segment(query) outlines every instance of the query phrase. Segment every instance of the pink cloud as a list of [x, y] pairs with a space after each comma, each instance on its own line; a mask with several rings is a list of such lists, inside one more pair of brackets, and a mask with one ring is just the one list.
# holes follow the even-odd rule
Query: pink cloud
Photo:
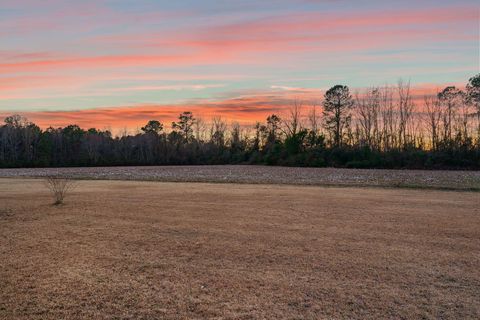
[[416, 25], [431, 25], [451, 23], [464, 23], [470, 21], [477, 21], [478, 17], [478, 8], [474, 7], [450, 7], [445, 8], [413, 10], [373, 11], [362, 13], [355, 13], [349, 12], [337, 14], [333, 13], [306, 13], [290, 15], [282, 17], [274, 17], [246, 23], [238, 23], [222, 26], [221, 29], [227, 34], [233, 35], [242, 33], [251, 35], [258, 34], [268, 34], [272, 35], [283, 32], [298, 32], [322, 30], [336, 30], [341, 29], [381, 27], [398, 27]]
[[[234, 63], [242, 57], [246, 57], [256, 53], [276, 53], [262, 60], [266, 63], [284, 59], [289, 53], [306, 52], [339, 52], [347, 50], [353, 52], [377, 48], [402, 47], [407, 44], [455, 41], [475, 41], [477, 36], [460, 34], [453, 28], [437, 28], [442, 24], [460, 24], [476, 22], [479, 18], [475, 8], [455, 8], [422, 9], [424, 10], [383, 11], [363, 13], [326, 14], [317, 12], [267, 18], [228, 24], [219, 24], [212, 26], [200, 26], [196, 28], [180, 29], [168, 34], [162, 33], [143, 34], [111, 35], [95, 37], [88, 40], [98, 44], [116, 44], [120, 47], [131, 46], [146, 50], [170, 48], [180, 52], [189, 52], [193, 49], [197, 53], [213, 56], [220, 55]], [[256, 55], [257, 60], [264, 56]]]
[[[212, 26], [204, 26], [181, 28], [170, 33], [154, 34], [141, 33], [137, 34], [100, 36], [86, 41], [105, 45], [118, 43], [121, 49], [127, 49], [136, 53], [125, 54], [86, 56], [72, 56], [68, 54], [42, 52], [11, 55], [0, 64], [0, 71], [10, 73], [33, 71], [88, 68], [92, 69], [105, 68], [160, 66], [179, 66], [231, 64], [267, 64], [287, 60], [290, 52], [351, 52], [379, 48], [400, 48], [406, 44], [454, 40], [475, 41], [475, 36], [458, 34], [455, 29], [438, 28], [438, 24], [469, 23], [478, 21], [478, 13], [476, 8], [451, 8], [355, 13], [348, 12], [343, 14], [306, 13], [286, 16], [279, 16], [258, 20]], [[82, 11], [85, 16], [95, 15], [95, 7], [86, 6]], [[256, 53], [275, 53], [268, 56]], [[119, 20], [126, 18], [117, 13]]]
[[[252, 124], [257, 121], [264, 121], [267, 116], [273, 113], [284, 115], [295, 99], [302, 101], [305, 107], [317, 104], [322, 100], [324, 90], [317, 89], [280, 86], [274, 86], [271, 90], [263, 91], [257, 90], [232, 97], [213, 101], [207, 100], [198, 100], [180, 104], [139, 104], [131, 106], [121, 106], [69, 111], [30, 111], [21, 113], [43, 128], [51, 126], [58, 127], [70, 124], [77, 124], [84, 128], [94, 127], [99, 128], [111, 128], [115, 130], [119, 130], [126, 127], [132, 129], [141, 127], [149, 120], [156, 119], [161, 121], [168, 126], [171, 121], [175, 121], [180, 113], [184, 111], [191, 111], [197, 116], [208, 119], [214, 116], [220, 116], [228, 121], [237, 121], [243, 124]], [[433, 95], [444, 87], [431, 84], [423, 84], [411, 87], [411, 96], [420, 108], [425, 95]], [[0, 117], [3, 118], [15, 112], [0, 112]]]

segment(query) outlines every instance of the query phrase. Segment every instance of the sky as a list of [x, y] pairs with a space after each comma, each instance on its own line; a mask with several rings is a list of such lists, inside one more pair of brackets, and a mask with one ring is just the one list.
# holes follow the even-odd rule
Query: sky
[[180, 112], [189, 110], [203, 117], [220, 116], [229, 121], [248, 123], [259, 120], [288, 106], [296, 98], [308, 104], [319, 103], [325, 90], [336, 84], [344, 84], [355, 90], [378, 85], [395, 84], [401, 77], [421, 93], [451, 84], [462, 85], [479, 71], [479, 24], [480, 6], [473, 0], [444, 1], [312, 0], [187, 0], [168, 1], [158, 0], [86, 0], [82, 1], [56, 0], [0, 0], [0, 116], [18, 113], [26, 116], [42, 127], [78, 124], [83, 127], [136, 129], [152, 118], [169, 124]]

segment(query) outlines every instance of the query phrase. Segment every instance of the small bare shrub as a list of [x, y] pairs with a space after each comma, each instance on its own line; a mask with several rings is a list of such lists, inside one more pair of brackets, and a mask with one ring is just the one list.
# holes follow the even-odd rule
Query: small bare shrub
[[75, 186], [75, 181], [68, 177], [62, 176], [48, 176], [45, 180], [46, 185], [51, 192], [54, 198], [54, 205], [58, 205], [62, 204], [68, 192], [72, 190]]

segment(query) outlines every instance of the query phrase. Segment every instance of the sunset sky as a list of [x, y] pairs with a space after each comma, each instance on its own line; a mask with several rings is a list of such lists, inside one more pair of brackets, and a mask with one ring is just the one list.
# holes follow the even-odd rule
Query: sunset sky
[[207, 118], [214, 115], [245, 123], [263, 119], [265, 115], [283, 109], [295, 97], [311, 103], [320, 101], [324, 90], [336, 84], [348, 84], [352, 89], [397, 82], [399, 78], [410, 81], [417, 90], [428, 90], [450, 84], [463, 84], [479, 71], [479, 4], [475, 0], [445, 1], [302, 0], [224, 1], [217, 0], [199, 1], [112, 0], [108, 1], [0, 0], [0, 116], [16, 113], [23, 114], [41, 126], [61, 126], [72, 123], [86, 127], [135, 129], [151, 118], [167, 123], [182, 111], [190, 110]]

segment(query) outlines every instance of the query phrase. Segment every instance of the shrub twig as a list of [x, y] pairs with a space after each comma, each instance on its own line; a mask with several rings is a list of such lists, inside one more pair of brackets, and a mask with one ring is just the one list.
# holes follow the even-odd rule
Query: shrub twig
[[62, 204], [68, 192], [74, 188], [76, 184], [74, 180], [69, 177], [63, 176], [47, 176], [45, 179], [45, 184], [51, 192], [54, 199], [54, 205], [58, 205]]

